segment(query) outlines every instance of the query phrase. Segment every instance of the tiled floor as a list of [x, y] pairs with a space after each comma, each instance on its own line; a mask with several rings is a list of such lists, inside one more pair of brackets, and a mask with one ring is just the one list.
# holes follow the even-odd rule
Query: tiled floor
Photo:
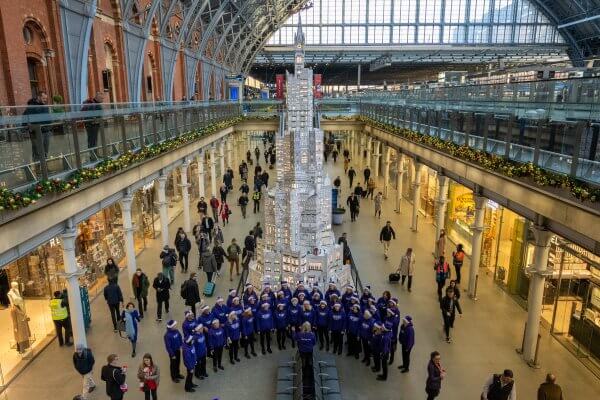
[[[372, 202], [364, 199], [358, 221], [334, 228], [337, 234], [348, 232], [349, 242], [358, 265], [363, 283], [370, 284], [377, 296], [386, 288], [399, 298], [402, 315], [411, 314], [415, 320], [416, 346], [413, 352], [411, 372], [403, 375], [393, 365], [388, 382], [377, 382], [373, 373], [357, 361], [343, 357], [337, 359], [344, 399], [378, 398], [383, 399], [417, 399], [425, 397], [424, 386], [428, 356], [432, 350], [439, 350], [448, 375], [444, 382], [440, 399], [477, 399], [487, 375], [508, 368], [514, 369], [519, 399], [534, 399], [536, 390], [548, 370], [556, 373], [568, 399], [591, 399], [600, 397], [600, 381], [559, 343], [543, 331], [540, 360], [542, 369], [531, 370], [514, 351], [520, 344], [526, 312], [483, 275], [479, 283], [479, 300], [475, 302], [463, 296], [462, 302], [464, 316], [456, 321], [452, 344], [445, 343], [433, 276], [431, 250], [433, 245], [434, 228], [424, 220], [420, 220], [419, 233], [409, 230], [410, 206], [405, 200], [401, 214], [395, 214], [392, 203], [395, 193], [391, 191], [389, 200], [385, 201], [381, 220], [374, 219]], [[209, 380], [201, 381], [197, 393], [191, 394], [183, 392], [183, 384], [172, 384], [168, 377], [168, 360], [161, 340], [165, 325], [154, 322], [155, 303], [153, 293], [150, 297], [149, 316], [140, 325], [138, 357], [130, 359], [129, 343], [113, 333], [105, 303], [101, 298], [92, 303], [93, 323], [88, 338], [96, 357], [95, 379], [100, 386], [91, 398], [105, 398], [99, 377], [100, 369], [107, 354], [115, 352], [131, 367], [137, 366], [143, 353], [150, 351], [162, 368], [163, 377], [159, 391], [161, 398], [180, 399], [212, 399], [229, 400], [274, 398], [277, 359], [291, 356], [291, 352], [262, 356], [235, 366], [225, 362], [225, 371], [210, 375]], [[3, 394], [8, 400], [69, 399], [79, 391], [80, 381], [71, 364], [71, 349], [61, 348], [53, 342], [10, 386]], [[417, 256], [417, 268], [412, 294], [400, 286], [387, 284], [387, 274], [395, 269], [400, 256], [409, 246], [414, 248]], [[248, 219], [243, 220], [237, 206], [233, 211], [230, 225], [224, 228], [226, 243], [233, 237], [242, 240], [246, 233], [260, 218], [250, 213]], [[138, 265], [153, 277], [160, 268], [159, 254], [161, 238], [153, 241], [138, 258]], [[386, 219], [391, 220], [398, 237], [391, 247], [389, 261], [385, 260], [378, 239], [379, 230]], [[183, 305], [178, 289], [183, 277], [178, 272], [176, 287], [172, 293], [172, 308], [170, 317], [181, 320]], [[225, 274], [217, 282], [217, 294], [224, 295], [234, 285]], [[127, 379], [131, 389], [125, 398], [141, 398], [134, 375], [131, 371]], [[335, 167], [329, 160], [328, 169], [332, 178], [343, 173], [340, 160]], [[171, 236], [183, 222], [180, 215], [170, 227]], [[127, 292], [130, 286], [126, 274], [121, 274], [121, 287]], [[194, 267], [198, 261], [197, 252], [192, 252], [190, 263]], [[200, 274], [200, 285], [206, 280], [204, 274]], [[235, 188], [240, 187], [236, 176]]]

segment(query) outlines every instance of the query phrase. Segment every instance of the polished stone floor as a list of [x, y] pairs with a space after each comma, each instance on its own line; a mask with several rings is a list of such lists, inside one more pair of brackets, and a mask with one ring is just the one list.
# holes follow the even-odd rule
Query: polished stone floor
[[[364, 199], [358, 221], [335, 227], [336, 235], [346, 232], [364, 284], [369, 284], [377, 296], [386, 289], [399, 298], [401, 315], [411, 314], [415, 321], [416, 341], [410, 374], [400, 374], [397, 368], [399, 356], [391, 368], [388, 382], [377, 381], [374, 374], [360, 362], [341, 356], [337, 361], [344, 398], [349, 400], [369, 398], [390, 399], [425, 399], [424, 386], [429, 352], [439, 350], [447, 374], [439, 399], [478, 399], [487, 375], [510, 367], [514, 371], [519, 399], [532, 399], [548, 371], [554, 372], [565, 392], [565, 399], [591, 399], [600, 397], [600, 381], [546, 331], [542, 332], [540, 363], [542, 367], [538, 370], [530, 369], [514, 351], [520, 344], [526, 312], [504, 292], [483, 276], [479, 283], [479, 300], [475, 302], [463, 295], [462, 304], [464, 315], [456, 321], [452, 344], [447, 344], [444, 339], [432, 268], [432, 250], [435, 231], [429, 220], [421, 219], [418, 234], [410, 230], [410, 205], [405, 199], [401, 214], [394, 213], [393, 199], [396, 194], [391, 190], [389, 200], [385, 200], [381, 220], [374, 218], [372, 202]], [[99, 378], [100, 368], [109, 353], [117, 353], [130, 368], [137, 367], [144, 352], [150, 352], [163, 370], [159, 397], [174, 399], [212, 399], [229, 400], [274, 398], [277, 360], [291, 357], [291, 351], [275, 353], [231, 366], [224, 356], [225, 371], [215, 374], [209, 369], [209, 379], [200, 382], [197, 393], [185, 393], [182, 384], [173, 384], [168, 377], [168, 361], [162, 339], [165, 326], [154, 321], [155, 303], [152, 293], [147, 317], [140, 325], [137, 358], [131, 359], [129, 343], [112, 332], [107, 307], [101, 297], [92, 304], [93, 323], [88, 335], [89, 344], [98, 360], [93, 374], [100, 389], [92, 395], [93, 399], [105, 398], [103, 385]], [[71, 363], [71, 348], [60, 348], [54, 341], [9, 387], [0, 397], [9, 400], [70, 399], [80, 391], [80, 380]], [[387, 274], [396, 268], [400, 256], [407, 247], [414, 247], [417, 258], [415, 279], [411, 294], [400, 286], [387, 284]], [[233, 236], [241, 241], [260, 216], [249, 214], [249, 219], [243, 220], [238, 207], [234, 207], [231, 222], [224, 230], [226, 244]], [[160, 239], [151, 241], [138, 258], [138, 263], [152, 278], [161, 267], [159, 257]], [[389, 261], [385, 260], [378, 239], [379, 230], [387, 218], [391, 220], [398, 237], [391, 247]], [[178, 271], [176, 286], [172, 293], [171, 318], [182, 321], [183, 303], [179, 295], [179, 286], [183, 278]], [[238, 281], [230, 282], [226, 274], [217, 280], [217, 295], [225, 295]], [[124, 398], [143, 398], [137, 390], [137, 381], [132, 369], [127, 380], [131, 389]], [[341, 161], [334, 165], [329, 159], [328, 170], [332, 180], [343, 173]], [[120, 284], [126, 293], [130, 287], [126, 273], [121, 273]], [[180, 215], [170, 227], [171, 238], [183, 219]], [[197, 266], [198, 254], [193, 250], [189, 264]], [[239, 178], [236, 171], [235, 189], [239, 188]], [[205, 282], [205, 274], [200, 274], [200, 286]], [[464, 274], [468, 274], [468, 262]]]

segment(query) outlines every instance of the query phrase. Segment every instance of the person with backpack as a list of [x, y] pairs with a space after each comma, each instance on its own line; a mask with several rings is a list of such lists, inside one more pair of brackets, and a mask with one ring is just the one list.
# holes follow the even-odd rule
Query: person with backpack
[[168, 277], [169, 281], [173, 284], [175, 283], [174, 275], [174, 271], [177, 264], [177, 256], [174, 249], [169, 248], [166, 244], [160, 254], [160, 257], [162, 261], [162, 271], [165, 276]]
[[184, 230], [180, 227], [176, 235], [175, 242], [175, 248], [177, 251], [182, 273], [187, 273], [189, 262], [189, 253], [191, 249], [191, 242], [188, 238]]
[[148, 300], [147, 299], [148, 294], [148, 290], [150, 286], [149, 280], [146, 274], [142, 272], [143, 271], [138, 267], [132, 279], [132, 288], [135, 299], [138, 301], [138, 307], [140, 315], [140, 319], [144, 317], [144, 312], [147, 311]]
[[110, 354], [107, 358], [107, 365], [103, 366], [101, 373], [101, 379], [106, 382], [106, 395], [112, 400], [122, 400], [127, 389], [126, 378], [127, 367], [119, 365], [119, 357], [115, 354]]
[[464, 260], [465, 253], [463, 249], [463, 245], [462, 244], [458, 244], [456, 249], [457, 250], [452, 253], [453, 260], [452, 261], [455, 268], [456, 276], [456, 284], [460, 286], [461, 278], [461, 270]]
[[161, 323], [162, 319], [162, 307], [164, 302], [166, 314], [169, 312], [169, 306], [170, 292], [171, 284], [168, 278], [164, 276], [163, 272], [159, 272], [153, 282], [153, 287], [156, 293], [157, 309], [157, 314], [156, 321]]
[[240, 260], [241, 248], [237, 244], [235, 238], [233, 238], [230, 244], [227, 249], [227, 255], [230, 262], [230, 281], [233, 281], [233, 269], [235, 265], [236, 273], [238, 276], [240, 275], [239, 270], [239, 264]]
[[196, 315], [196, 304], [201, 302], [199, 288], [197, 281], [196, 272], [191, 272], [188, 280], [184, 281], [181, 287], [181, 296], [185, 301], [185, 305], [190, 307], [193, 314]]
[[261, 194], [260, 190], [255, 190], [252, 196], [253, 204], [253, 213], [255, 214], [258, 212], [260, 212], [260, 202], [262, 194]]
[[90, 349], [81, 344], [77, 344], [73, 357], [73, 364], [75, 369], [83, 377], [83, 386], [82, 395], [79, 397], [83, 400], [88, 400], [88, 394], [95, 390], [96, 386], [92, 376], [92, 372], [95, 362], [94, 357]]
[[448, 263], [445, 261], [444, 256], [440, 256], [436, 262], [434, 266], [436, 283], [437, 283], [437, 289], [438, 299], [442, 299], [442, 291], [446, 283], [446, 280], [450, 278], [450, 271]]
[[393, 228], [391, 226], [391, 221], [387, 221], [385, 226], [382, 229], [380, 233], [379, 239], [382, 244], [383, 242], [384, 253], [385, 259], [388, 259], [388, 253], [390, 242], [392, 239], [392, 237], [395, 241], [396, 237], [395, 232]]

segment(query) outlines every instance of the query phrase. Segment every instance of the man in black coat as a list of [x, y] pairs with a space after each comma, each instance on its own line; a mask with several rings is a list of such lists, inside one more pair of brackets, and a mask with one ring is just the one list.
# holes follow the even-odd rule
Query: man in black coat
[[251, 230], [244, 240], [244, 250], [247, 252], [251, 252], [253, 256], [255, 251], [256, 243], [254, 236], [254, 232], [255, 231]]
[[391, 221], [387, 221], [385, 226], [381, 230], [379, 239], [382, 244], [383, 242], [385, 260], [386, 258], [387, 260], [388, 256], [389, 244], [393, 237], [394, 241], [396, 238], [395, 232], [393, 228], [391, 226]]
[[73, 355], [73, 363], [74, 367], [79, 374], [82, 375], [83, 381], [83, 391], [80, 399], [86, 400], [88, 398], [88, 394], [94, 391], [96, 387], [96, 385], [92, 377], [92, 372], [95, 361], [92, 351], [81, 344], [77, 344], [76, 349]]
[[[29, 132], [32, 148], [32, 156], [33, 160], [38, 161], [43, 157], [46, 158], [49, 150], [50, 134], [51, 128], [47, 125], [50, 121], [43, 120], [39, 121], [36, 121], [29, 124], [30, 129]], [[27, 107], [23, 114], [25, 116], [39, 114], [49, 114], [49, 109], [47, 105], [48, 95], [42, 91], [38, 93], [37, 97], [30, 99], [27, 103]], [[38, 141], [34, 128], [39, 125], [41, 126], [42, 140], [42, 148], [39, 148]]]
[[113, 326], [114, 332], [117, 332], [117, 323], [120, 319], [120, 308], [123, 304], [123, 297], [122, 292], [116, 281], [111, 281], [104, 289], [103, 294], [109, 308], [110, 313]]
[[352, 193], [347, 199], [347, 200], [346, 204], [349, 206], [350, 210], [351, 218], [351, 222], [355, 221], [359, 211], [359, 202], [358, 198], [355, 193]]
[[364, 169], [363, 173], [364, 177], [364, 181], [367, 182], [371, 174], [371, 171], [369, 167], [368, 166]]
[[457, 309], [460, 315], [462, 315], [462, 310], [458, 301], [455, 296], [453, 288], [449, 287], [446, 290], [446, 294], [440, 302], [444, 325], [444, 329], [446, 336], [446, 342], [451, 343], [450, 329], [453, 328], [453, 324], [455, 319], [456, 311]]
[[191, 242], [188, 238], [184, 230], [180, 228], [177, 233], [175, 240], [175, 247], [178, 253], [178, 257], [180, 262], [182, 272], [185, 273], [187, 272], [189, 263], [189, 253], [191, 249]]
[[181, 287], [181, 295], [185, 301], [185, 305], [191, 307], [192, 314], [196, 315], [196, 304], [200, 302], [200, 294], [196, 276], [196, 272], [191, 272], [188, 280], [184, 281]]
[[197, 204], [197, 209], [198, 213], [202, 215], [206, 215], [207, 213], [208, 205], [205, 200], [204, 197], [201, 197], [199, 202]]
[[169, 303], [170, 295], [169, 291], [171, 287], [171, 284], [168, 278], [160, 271], [157, 276], [153, 282], [153, 287], [156, 291], [157, 309], [157, 317], [156, 321], [161, 323], [162, 319], [162, 306], [164, 302], [166, 312], [169, 313]]
[[347, 174], [348, 174], [349, 182], [349, 187], [352, 188], [353, 184], [353, 180], [356, 174], [356, 172], [353, 168], [352, 166], [351, 166]]
[[212, 240], [212, 234], [214, 226], [214, 222], [212, 218], [206, 215], [202, 218], [201, 223], [201, 232], [205, 233], [208, 236], [209, 240]]

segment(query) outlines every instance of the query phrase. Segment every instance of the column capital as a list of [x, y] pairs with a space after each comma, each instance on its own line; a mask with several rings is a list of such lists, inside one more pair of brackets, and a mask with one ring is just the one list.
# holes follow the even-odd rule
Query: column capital
[[74, 251], [75, 249], [75, 242], [77, 235], [77, 229], [74, 227], [70, 227], [72, 228], [67, 228], [63, 234], [61, 236], [62, 243], [64, 251]]
[[476, 210], [481, 209], [483, 209], [485, 205], [485, 203], [488, 199], [480, 195], [476, 194], [474, 194], [474, 198], [475, 206]]
[[540, 225], [535, 225], [531, 228], [534, 235], [535, 242], [535, 246], [542, 247], [549, 247], [551, 238], [554, 236], [554, 233], [549, 230], [545, 227]]
[[121, 203], [121, 207], [123, 211], [130, 212], [133, 200], [133, 196], [129, 195], [127, 195], [123, 197], [120, 202]]

